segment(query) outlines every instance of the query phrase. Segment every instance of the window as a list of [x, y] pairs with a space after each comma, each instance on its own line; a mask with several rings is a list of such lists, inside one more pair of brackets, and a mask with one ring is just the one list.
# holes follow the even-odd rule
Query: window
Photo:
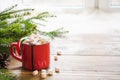
[[48, 7], [46, 6], [50, 7], [48, 6], [59, 7], [84, 7], [85, 5], [85, 0], [23, 0], [23, 4], [29, 4], [27, 3], [34, 5], [34, 4], [37, 5], [41, 6], [45, 6]]
[[0, 9], [2, 9], [9, 6], [17, 3], [18, 4], [22, 4], [26, 6], [30, 6], [28, 5], [33, 6], [31, 5], [36, 6], [39, 8], [39, 7], [43, 7], [44, 6], [46, 8], [52, 7], [67, 8], [72, 8], [72, 9], [76, 8], [80, 9], [81, 7], [81, 9], [90, 8], [91, 10], [91, 8], [95, 9], [93, 8], [99, 9], [110, 10], [114, 10], [118, 11], [119, 8], [120, 10], [120, 0], [1, 0], [0, 3]]
[[120, 0], [111, 0], [110, 2], [110, 6], [114, 8], [116, 8], [120, 7]]
[[67, 7], [65, 6], [72, 7], [84, 7], [85, 3], [85, 0], [56, 0], [54, 4], [54, 5], [59, 6], [64, 6]]

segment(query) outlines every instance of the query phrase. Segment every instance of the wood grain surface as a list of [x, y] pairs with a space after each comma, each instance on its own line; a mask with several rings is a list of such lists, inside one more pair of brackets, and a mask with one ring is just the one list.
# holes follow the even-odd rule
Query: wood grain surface
[[[60, 73], [53, 73], [53, 76], [47, 76], [47, 78], [43, 80], [120, 80], [120, 35], [101, 34], [85, 34], [83, 35], [75, 35], [63, 38], [58, 38], [52, 41], [51, 44], [51, 61], [50, 68], [52, 68], [54, 72], [54, 68], [56, 67], [59, 67], [60, 69]], [[11, 57], [10, 65], [8, 67], [9, 70], [18, 77], [18, 80], [42, 80], [40, 77], [40, 72], [39, 70], [39, 75], [35, 76], [32, 75], [32, 71], [29, 71], [22, 68], [22, 63], [16, 60]], [[62, 51], [62, 55], [58, 57], [58, 61], [54, 61], [54, 56], [58, 50], [60, 50]]]

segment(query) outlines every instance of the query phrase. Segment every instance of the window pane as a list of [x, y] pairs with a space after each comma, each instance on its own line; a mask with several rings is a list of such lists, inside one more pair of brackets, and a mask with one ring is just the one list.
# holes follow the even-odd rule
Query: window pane
[[[45, 5], [49, 6], [50, 5], [60, 7], [83, 7], [85, 4], [85, 0], [32, 0], [31, 3], [32, 4]], [[26, 2], [30, 0], [23, 0], [23, 2], [26, 1]]]
[[83, 1], [85, 0], [56, 0], [55, 3], [55, 5], [60, 6], [83, 6], [85, 2]]
[[118, 6], [119, 8], [120, 4], [120, 0], [111, 0], [111, 6], [113, 7], [117, 7]]

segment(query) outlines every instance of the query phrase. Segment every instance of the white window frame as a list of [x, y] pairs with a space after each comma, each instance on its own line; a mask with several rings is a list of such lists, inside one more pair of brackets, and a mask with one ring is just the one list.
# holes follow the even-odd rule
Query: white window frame
[[[86, 8], [89, 9], [99, 9], [109, 11], [120, 11], [120, 6], [116, 7], [111, 7], [111, 1], [113, 0], [85, 0], [85, 8], [81, 7], [84, 9]], [[1, 10], [3, 7], [1, 7], [3, 6], [1, 5], [6, 6], [4, 5], [3, 4], [4, 4], [5, 1], [7, 2], [5, 4], [8, 2], [8, 6], [9, 4], [9, 2], [10, 1], [13, 3], [19, 3], [25, 5], [29, 5], [30, 3], [30, 5], [34, 3], [36, 1], [39, 3], [39, 1], [41, 0], [10, 0], [8, 1], [6, 0], [1, 0], [0, 3], [2, 3], [0, 6]], [[80, 9], [79, 5], [76, 6], [73, 6], [69, 7], [71, 6], [66, 7], [68, 6], [65, 7], [65, 6], [61, 8], [68, 8], [76, 9], [76, 8]], [[54, 3], [56, 0], [50, 0]], [[38, 5], [41, 6], [39, 4]], [[48, 0], [46, 0], [46, 1], [47, 1]], [[68, 1], [69, 3], [69, 0]], [[12, 1], [13, 1], [14, 2], [12, 2]], [[48, 5], [48, 7], [49, 7], [49, 6]]]

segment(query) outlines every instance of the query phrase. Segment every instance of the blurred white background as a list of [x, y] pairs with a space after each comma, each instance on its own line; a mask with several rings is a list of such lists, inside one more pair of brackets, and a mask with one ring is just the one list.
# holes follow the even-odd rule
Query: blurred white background
[[120, 23], [119, 25], [120, 17], [120, 0], [0, 0], [0, 10], [4, 10], [3, 9], [10, 6], [14, 4], [19, 4], [19, 8], [27, 7], [31, 7], [36, 9], [36, 12], [33, 14], [37, 14], [40, 11], [48, 11], [58, 16], [56, 17], [58, 18], [53, 18], [49, 20], [47, 24], [48, 28], [46, 29], [50, 30], [54, 28], [63, 27], [68, 30], [73, 34], [90, 33], [109, 33], [120, 32]]

